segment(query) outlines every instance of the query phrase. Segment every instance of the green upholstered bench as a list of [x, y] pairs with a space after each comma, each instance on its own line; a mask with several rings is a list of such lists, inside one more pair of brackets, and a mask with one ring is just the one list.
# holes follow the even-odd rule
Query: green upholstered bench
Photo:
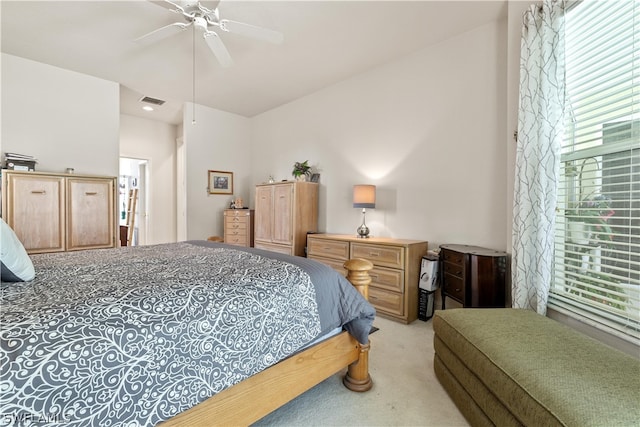
[[506, 308], [502, 309], [453, 309], [436, 312], [433, 320], [435, 357], [434, 367], [437, 378], [472, 426], [492, 425], [561, 426], [640, 426], [640, 360], [588, 337], [558, 322], [530, 311]]

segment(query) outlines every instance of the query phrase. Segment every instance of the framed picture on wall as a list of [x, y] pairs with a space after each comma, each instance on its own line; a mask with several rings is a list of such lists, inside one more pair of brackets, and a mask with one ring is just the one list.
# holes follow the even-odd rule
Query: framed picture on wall
[[233, 194], [233, 172], [209, 170], [208, 173], [208, 194], [222, 194], [229, 195]]

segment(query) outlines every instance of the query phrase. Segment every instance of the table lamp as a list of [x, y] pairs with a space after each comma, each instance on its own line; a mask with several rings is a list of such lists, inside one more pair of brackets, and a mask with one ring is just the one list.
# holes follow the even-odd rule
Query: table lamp
[[363, 219], [362, 224], [358, 227], [357, 232], [359, 238], [369, 238], [369, 229], [366, 224], [365, 218], [366, 212], [366, 208], [375, 208], [376, 188], [374, 185], [354, 185], [353, 190], [353, 208], [362, 208]]

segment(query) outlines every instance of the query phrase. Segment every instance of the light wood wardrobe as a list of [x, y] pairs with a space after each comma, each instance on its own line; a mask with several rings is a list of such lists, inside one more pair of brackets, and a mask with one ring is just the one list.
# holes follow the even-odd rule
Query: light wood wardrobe
[[308, 232], [316, 232], [318, 221], [318, 183], [306, 182], [289, 181], [277, 183], [257, 185], [255, 195], [255, 214], [254, 247], [292, 255], [305, 256], [306, 237]]
[[117, 243], [116, 239], [117, 219], [116, 213], [117, 187], [117, 177], [2, 170], [2, 217], [15, 232], [28, 253], [39, 253], [115, 247]]

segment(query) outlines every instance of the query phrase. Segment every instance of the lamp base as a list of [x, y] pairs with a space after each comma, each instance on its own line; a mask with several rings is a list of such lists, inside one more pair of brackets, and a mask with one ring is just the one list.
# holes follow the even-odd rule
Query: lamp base
[[371, 237], [369, 235], [370, 230], [369, 229], [364, 222], [357, 230], [357, 237], [360, 238], [367, 238]]

